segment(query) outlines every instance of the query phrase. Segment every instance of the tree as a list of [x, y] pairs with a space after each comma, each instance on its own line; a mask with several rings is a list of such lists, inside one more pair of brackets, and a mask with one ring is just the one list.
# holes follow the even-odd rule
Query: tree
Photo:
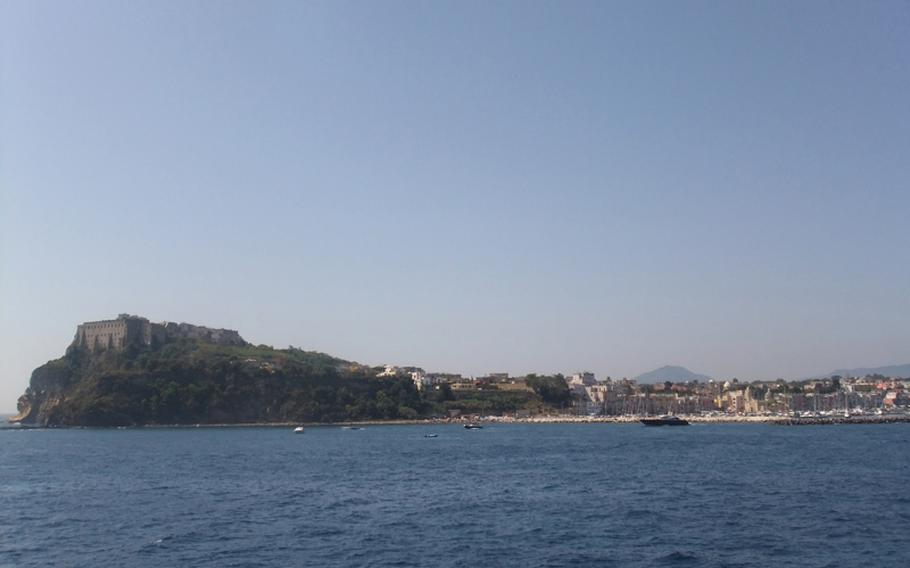
[[547, 376], [527, 375], [526, 382], [543, 401], [549, 404], [562, 408], [571, 401], [571, 394], [565, 381], [561, 375]]

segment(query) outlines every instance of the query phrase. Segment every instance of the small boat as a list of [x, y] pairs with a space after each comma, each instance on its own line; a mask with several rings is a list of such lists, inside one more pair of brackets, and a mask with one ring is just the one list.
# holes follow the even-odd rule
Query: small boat
[[293, 433], [298, 434], [303, 434], [304, 432], [305, 431], [303, 426], [297, 426], [293, 431]]
[[358, 431], [360, 430], [364, 430], [364, 428], [363, 427], [351, 426], [342, 426], [341, 429], [344, 430], [354, 430]]
[[424, 434], [424, 438], [437, 438], [438, 436], [438, 434], [432, 433], [427, 433], [429, 434]]
[[646, 426], [685, 426], [690, 425], [688, 421], [681, 419], [676, 416], [669, 415], [665, 415], [658, 418], [646, 418], [639, 421]]
[[482, 425], [475, 423], [469, 423], [464, 425], [465, 430], [466, 429], [482, 429], [483, 427]]

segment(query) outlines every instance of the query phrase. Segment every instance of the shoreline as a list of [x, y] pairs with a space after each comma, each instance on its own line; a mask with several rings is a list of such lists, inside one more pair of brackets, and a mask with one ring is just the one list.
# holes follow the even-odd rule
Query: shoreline
[[[271, 428], [293, 428], [301, 426], [305, 428], [339, 427], [395, 426], [420, 425], [429, 426], [460, 425], [471, 423], [481, 423], [487, 425], [500, 424], [637, 424], [644, 416], [625, 415], [619, 416], [596, 416], [548, 415], [524, 418], [492, 416], [450, 419], [373, 420], [334, 422], [269, 422], [247, 423], [223, 423], [151, 424], [128, 426], [42, 426], [12, 423], [2, 430], [49, 429], [152, 429]], [[837, 425], [910, 423], [910, 414], [895, 414], [891, 415], [875, 415], [803, 417], [731, 415], [708, 416], [696, 415], [677, 415], [691, 424], [765, 424], [791, 426], [808, 425]]]

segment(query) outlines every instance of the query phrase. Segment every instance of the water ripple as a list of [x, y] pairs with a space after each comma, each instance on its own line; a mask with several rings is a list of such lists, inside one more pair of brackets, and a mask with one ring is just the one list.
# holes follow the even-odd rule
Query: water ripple
[[29, 435], [0, 434], [0, 566], [253, 566], [447, 566], [688, 566], [727, 567], [798, 566], [805, 568], [851, 565], [871, 567], [910, 565], [910, 554], [903, 542], [910, 517], [904, 479], [910, 465], [904, 424], [837, 431], [807, 427], [798, 431], [762, 426], [706, 426], [673, 433], [630, 426], [589, 425], [517, 426], [493, 426], [472, 433], [456, 427], [434, 427], [439, 437], [425, 444], [425, 427], [375, 427], [355, 437], [334, 428], [312, 428], [302, 437], [279, 429], [97, 430], [58, 430]]

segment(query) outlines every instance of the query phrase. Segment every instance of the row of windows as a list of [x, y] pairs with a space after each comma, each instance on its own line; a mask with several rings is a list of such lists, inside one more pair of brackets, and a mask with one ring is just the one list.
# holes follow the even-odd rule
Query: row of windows
[[107, 328], [118, 327], [126, 327], [122, 322], [111, 322], [109, 323], [101, 323], [87, 324], [90, 329]]

